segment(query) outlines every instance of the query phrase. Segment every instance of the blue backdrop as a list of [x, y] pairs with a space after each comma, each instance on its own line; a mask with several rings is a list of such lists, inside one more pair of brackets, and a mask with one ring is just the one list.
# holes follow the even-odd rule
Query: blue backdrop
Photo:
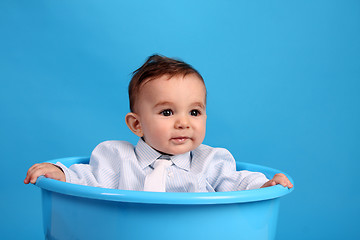
[[360, 239], [358, 224], [360, 196], [358, 177], [360, 157], [360, 1], [311, 0], [307, 1], [272, 1], [266, 0], [244, 1], [149, 1], [41, 0], [37, 1], [1, 0], [0, 5], [0, 145], [2, 165], [2, 179], [0, 229], [0, 239], [42, 239], [42, 229], [40, 189], [22, 184], [26, 171], [32, 164], [51, 159], [70, 156], [88, 156], [96, 145], [104, 140], [119, 139], [133, 142], [137, 140], [125, 126], [124, 117], [128, 110], [127, 87], [131, 72], [141, 65], [148, 55], [158, 53], [171, 57], [178, 57], [190, 63], [202, 73], [208, 87], [208, 127], [205, 144], [227, 147], [238, 161], [255, 163], [280, 169], [290, 174], [295, 179], [295, 191], [283, 198], [279, 219], [277, 239]]

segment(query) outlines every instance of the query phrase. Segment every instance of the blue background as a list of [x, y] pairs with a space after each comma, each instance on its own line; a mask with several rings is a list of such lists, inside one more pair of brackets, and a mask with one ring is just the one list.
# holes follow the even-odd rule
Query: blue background
[[27, 170], [32, 164], [56, 158], [72, 156], [88, 156], [96, 145], [102, 141], [113, 139], [127, 140], [135, 143], [137, 139], [125, 126], [124, 117], [128, 110], [127, 85], [133, 71], [151, 54], [160, 53], [170, 57], [178, 57], [191, 64], [201, 72], [208, 87], [208, 127], [205, 144], [227, 147], [238, 161], [255, 163], [280, 169], [291, 175], [295, 181], [295, 191], [283, 198], [279, 219], [277, 239], [359, 239], [360, 193], [358, 179], [360, 156], [360, 1], [311, 0], [307, 1], [271, 1], [267, 0], [243, 1], [141, 1], [49, 0], [39, 1], [1, 0], [0, 5], [0, 147], [2, 164], [1, 173], [2, 178], [0, 228], [1, 239], [42, 239], [42, 228], [40, 190], [34, 186], [23, 185], [23, 180]]

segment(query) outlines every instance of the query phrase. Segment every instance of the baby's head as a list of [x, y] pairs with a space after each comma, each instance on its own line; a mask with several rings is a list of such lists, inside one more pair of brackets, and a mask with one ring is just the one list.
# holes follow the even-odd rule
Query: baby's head
[[160, 152], [173, 155], [181, 154], [193, 150], [201, 144], [205, 136], [206, 124], [206, 88], [203, 79], [199, 73], [189, 65], [181, 61], [157, 55], [152, 55], [140, 68], [135, 71], [129, 86], [130, 113], [126, 114], [126, 123], [130, 130], [138, 136], [143, 138], [150, 146]]

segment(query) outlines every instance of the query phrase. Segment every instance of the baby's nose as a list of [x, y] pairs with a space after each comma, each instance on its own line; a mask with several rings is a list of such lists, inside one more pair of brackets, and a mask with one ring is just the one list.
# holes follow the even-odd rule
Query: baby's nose
[[185, 129], [190, 127], [189, 122], [189, 120], [187, 116], [179, 116], [176, 121], [175, 124], [175, 128], [180, 129]]

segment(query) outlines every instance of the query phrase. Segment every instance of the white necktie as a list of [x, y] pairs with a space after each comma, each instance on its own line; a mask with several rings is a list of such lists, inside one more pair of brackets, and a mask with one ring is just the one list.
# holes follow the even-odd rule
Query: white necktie
[[145, 181], [144, 187], [144, 191], [159, 192], [165, 192], [166, 188], [166, 171], [165, 171], [172, 163], [169, 156], [163, 156], [165, 155], [162, 156], [154, 162], [154, 169], [150, 174], [146, 176]]

